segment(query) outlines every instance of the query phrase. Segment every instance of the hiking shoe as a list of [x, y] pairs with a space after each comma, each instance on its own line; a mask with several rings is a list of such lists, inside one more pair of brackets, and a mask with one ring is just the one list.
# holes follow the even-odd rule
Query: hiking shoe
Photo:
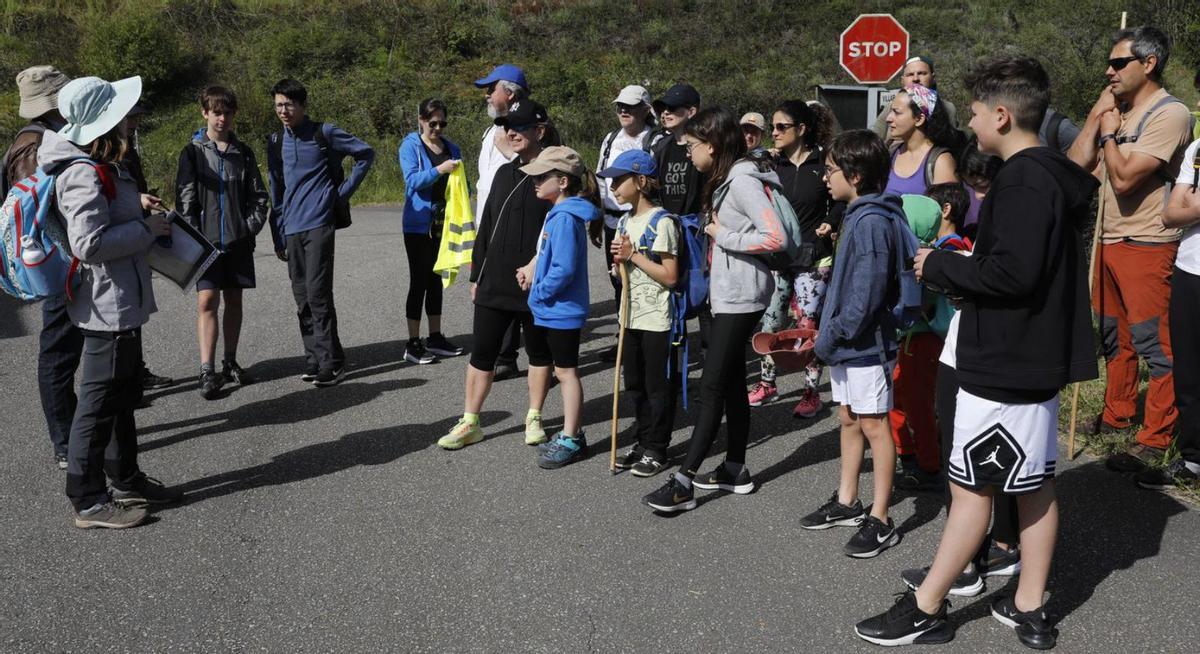
[[494, 371], [494, 381], [501, 381], [519, 376], [520, 370], [515, 361], [509, 362], [497, 362]]
[[755, 488], [755, 484], [746, 466], [741, 466], [741, 470], [736, 476], [731, 473], [725, 464], [721, 464], [709, 473], [697, 476], [693, 481], [694, 488], [711, 491], [720, 490], [737, 494], [750, 494]]
[[1112, 425], [1103, 420], [1103, 414], [1096, 414], [1091, 420], [1081, 424], [1078, 431], [1082, 434], [1091, 436], [1119, 434], [1129, 428], [1131, 425], [1120, 427]]
[[167, 487], [158, 480], [140, 472], [129, 484], [127, 490], [114, 487], [111, 493], [113, 503], [123, 506], [158, 505], [165, 505], [174, 504], [182, 501], [184, 494], [179, 490]]
[[333, 370], [322, 370], [313, 382], [313, 385], [317, 387], [327, 387], [339, 384], [342, 380], [344, 376], [344, 367]]
[[1149, 468], [1135, 475], [1134, 480], [1139, 487], [1151, 490], [1165, 490], [1173, 488], [1177, 485], [1195, 487], [1200, 481], [1200, 476], [1190, 470], [1183, 459], [1177, 459], [1166, 467], [1160, 468]]
[[899, 473], [895, 476], [894, 485], [895, 489], [916, 492], [940, 492], [944, 486], [942, 477], [937, 473], [930, 473], [917, 468]]
[[893, 646], [916, 644], [933, 644], [949, 642], [954, 636], [954, 631], [945, 616], [950, 603], [944, 599], [937, 613], [929, 614], [922, 612], [917, 604], [914, 592], [910, 591], [901, 595], [889, 610], [879, 615], [860, 621], [855, 627], [855, 633], [861, 638], [876, 645]]
[[685, 486], [672, 474], [664, 485], [657, 490], [642, 497], [642, 503], [654, 510], [663, 513], [672, 513], [696, 509], [697, 503], [694, 497], [693, 489]]
[[[548, 439], [544, 429], [541, 416], [527, 416], [525, 421], [524, 442], [528, 445], [536, 445], [548, 443]], [[539, 452], [544, 453], [548, 448], [539, 448]]]
[[437, 445], [447, 450], [457, 450], [469, 445], [479, 442], [483, 439], [483, 433], [481, 427], [477, 424], [473, 424], [461, 418], [456, 425], [444, 436], [437, 441]]
[[438, 332], [429, 335], [425, 342], [425, 346], [428, 351], [439, 357], [454, 357], [464, 354], [464, 348], [453, 343], [442, 334]]
[[1018, 545], [1007, 551], [991, 542], [989, 537], [989, 543], [987, 554], [979, 558], [976, 562], [976, 566], [982, 577], [1009, 576], [1018, 576], [1021, 570], [1020, 549]]
[[301, 381], [307, 383], [311, 383], [315, 382], [319, 372], [318, 368], [315, 366], [307, 367], [300, 377]]
[[110, 501], [102, 504], [98, 504], [83, 511], [76, 512], [74, 519], [75, 527], [83, 529], [95, 528], [122, 529], [138, 526], [145, 521], [148, 515], [144, 507], [127, 508]]
[[538, 460], [539, 467], [546, 469], [557, 469], [583, 459], [587, 454], [586, 450], [587, 444], [582, 430], [577, 436], [569, 437], [560, 432], [555, 439], [553, 448], [540, 454]]
[[992, 616], [1001, 623], [1015, 629], [1019, 640], [1025, 646], [1033, 649], [1044, 650], [1053, 648], [1056, 644], [1057, 630], [1053, 628], [1044, 610], [1044, 606], [1029, 612], [1021, 612], [1016, 609], [1014, 595], [1006, 595], [993, 600], [991, 607]]
[[666, 467], [667, 463], [665, 457], [657, 457], [650, 454], [643, 454], [637, 462], [630, 466], [630, 473], [637, 477], [651, 477], [659, 473]]
[[235, 360], [224, 360], [222, 363], [222, 369], [221, 374], [227, 382], [234, 383], [243, 386], [253, 383], [253, 379], [246, 372]]
[[775, 400], [778, 396], [778, 390], [776, 385], [760, 381], [754, 386], [750, 390], [748, 394], [748, 402], [751, 407], [758, 407]]
[[199, 381], [200, 394], [203, 399], [208, 400], [212, 400], [217, 398], [224, 383], [224, 379], [216, 373], [211, 371], [205, 371], [200, 374]]
[[618, 457], [615, 464], [616, 468], [622, 470], [632, 468], [636, 463], [640, 462], [644, 454], [641, 444], [632, 446], [624, 455]]
[[63, 471], [67, 470], [68, 466], [68, 460], [66, 454], [54, 454], [54, 460], [56, 468]]
[[837, 493], [834, 493], [826, 503], [813, 512], [803, 517], [800, 522], [800, 527], [811, 530], [822, 530], [837, 526], [858, 526], [864, 521], [865, 513], [861, 501], [856, 499], [852, 505], [846, 505], [839, 503]]
[[151, 372], [144, 364], [142, 367], [142, 385], [144, 390], [159, 389], [171, 386], [175, 382], [172, 378], [156, 375]]
[[[956, 578], [949, 591], [949, 595], [964, 597], [974, 597], [984, 592], [985, 588], [984, 582], [973, 564], [969, 570], [962, 573]], [[921, 568], [907, 569], [901, 572], [900, 576], [903, 582], [911, 589], [915, 591], [924, 581], [928, 574], [930, 568], [928, 566]]]
[[815, 389], [807, 389], [793, 409], [793, 417], [800, 419], [809, 419], [815, 417], [823, 407], [823, 403], [819, 395]]
[[889, 518], [887, 524], [872, 516], [867, 516], [857, 532], [850, 539], [844, 548], [844, 553], [848, 556], [855, 558], [873, 558], [884, 550], [900, 543], [901, 537], [892, 520]]
[[1140, 443], [1134, 443], [1126, 451], [1109, 456], [1106, 460], [1105, 464], [1108, 469], [1115, 472], [1141, 472], [1154, 465], [1160, 464], [1165, 456], [1165, 450], [1144, 445]]
[[420, 338], [416, 338], [407, 340], [404, 353], [404, 359], [410, 363], [421, 365], [434, 363], [437, 359], [426, 347]]

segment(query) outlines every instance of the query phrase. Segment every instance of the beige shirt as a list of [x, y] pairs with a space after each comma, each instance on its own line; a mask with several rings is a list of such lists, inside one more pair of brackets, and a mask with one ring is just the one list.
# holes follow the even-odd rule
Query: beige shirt
[[[640, 268], [630, 263], [626, 263], [629, 281], [630, 321], [627, 328], [653, 332], [664, 332], [671, 329], [672, 310], [671, 305], [671, 290], [656, 281]], [[657, 223], [657, 234], [650, 248], [652, 252], [674, 256], [678, 254], [677, 222], [673, 216], [665, 215]], [[628, 234], [635, 250], [649, 224], [651, 217], [661, 209], [656, 208], [635, 216], [628, 216], [618, 230]], [[625, 327], [625, 314], [622, 306], [618, 323]]]
[[[1157, 171], [1148, 176], [1138, 187], [1119, 197], [1115, 195], [1111, 183], [1105, 184], [1102, 190], [1105, 195], [1102, 241], [1107, 244], [1129, 239], [1147, 242], [1172, 242], [1180, 239], [1181, 230], [1164, 228], [1161, 221], [1167, 195], [1168, 178]], [[1159, 171], [1178, 171], [1190, 139], [1190, 116], [1185, 104], [1174, 102], [1162, 106], [1148, 118], [1137, 141], [1117, 144], [1119, 151], [1127, 158], [1133, 153], [1141, 153], [1157, 158], [1165, 167]], [[1123, 114], [1121, 126], [1116, 133], [1118, 137], [1134, 134], [1142, 117], [1164, 97], [1168, 95], [1165, 89], [1161, 89], [1142, 103]], [[1103, 171], [1103, 160], [1098, 171]]]

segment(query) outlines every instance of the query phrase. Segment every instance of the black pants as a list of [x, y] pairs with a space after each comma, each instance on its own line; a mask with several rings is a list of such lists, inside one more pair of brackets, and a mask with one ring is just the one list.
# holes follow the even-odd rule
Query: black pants
[[139, 331], [105, 332], [82, 330], [83, 342], [82, 369], [79, 398], [71, 428], [68, 451], [66, 494], [78, 512], [108, 499], [105, 474], [115, 487], [123, 489], [139, 474], [137, 459], [137, 440], [134, 412], [142, 398], [141, 369], [141, 341]]
[[750, 409], [745, 388], [746, 357], [745, 352], [746, 345], [763, 312], [757, 312], [741, 314], [717, 314], [712, 317], [708, 349], [705, 356], [700, 384], [699, 412], [693, 431], [687, 455], [681, 467], [683, 474], [693, 477], [710, 450], [723, 415], [726, 421], [727, 437], [726, 462], [744, 463], [750, 424]]
[[628, 329], [625, 334], [623, 360], [625, 391], [630, 397], [634, 405], [638, 443], [646, 453], [664, 460], [672, 433], [680, 378], [676, 349], [671, 345], [671, 332], [654, 332], [632, 329]]
[[406, 319], [411, 320], [420, 320], [423, 303], [426, 316], [440, 316], [442, 312], [443, 290], [440, 275], [433, 271], [440, 245], [440, 238], [435, 239], [427, 235], [404, 233], [403, 238], [408, 261], [409, 275], [409, 289], [406, 302]]
[[474, 338], [470, 362], [471, 367], [484, 371], [492, 371], [500, 359], [503, 347], [508, 346], [504, 341], [514, 327], [523, 327], [526, 333], [525, 346], [530, 366], [552, 366], [553, 359], [545, 338], [538, 338], [534, 332], [533, 317], [529, 311], [509, 311], [475, 304], [473, 331]]
[[308, 368], [320, 371], [341, 369], [344, 364], [344, 353], [338, 334], [333, 292], [335, 240], [335, 229], [331, 224], [286, 237], [289, 276], [291, 281]]
[[1174, 358], [1174, 387], [1178, 411], [1177, 434], [1177, 444], [1183, 460], [1200, 465], [1200, 277], [1175, 268], [1172, 278], [1169, 312], [1169, 325], [1172, 351]]
[[[955, 368], [939, 363], [935, 392], [935, 409], [941, 443], [941, 473], [945, 481], [945, 500], [948, 513], [951, 502], [950, 483], [947, 474], [951, 452], [953, 448], [954, 422], [956, 411], [956, 398], [959, 387]], [[993, 498], [993, 520], [991, 530], [993, 539], [1011, 545], [1019, 543], [1019, 527], [1017, 501], [1015, 496], [997, 492]]]
[[80, 330], [70, 321], [67, 311], [67, 299], [64, 295], [47, 298], [42, 303], [43, 326], [40, 335], [37, 373], [40, 398], [53, 448], [56, 455], [66, 456], [68, 452], [68, 441], [77, 403], [74, 380], [82, 355], [84, 339]]

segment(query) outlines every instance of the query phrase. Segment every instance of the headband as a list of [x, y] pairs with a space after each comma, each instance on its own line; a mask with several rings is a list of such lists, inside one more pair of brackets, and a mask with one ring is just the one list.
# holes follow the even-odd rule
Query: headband
[[927, 120], [929, 119], [937, 106], [938, 98], [938, 92], [919, 84], [913, 84], [906, 90], [912, 100]]

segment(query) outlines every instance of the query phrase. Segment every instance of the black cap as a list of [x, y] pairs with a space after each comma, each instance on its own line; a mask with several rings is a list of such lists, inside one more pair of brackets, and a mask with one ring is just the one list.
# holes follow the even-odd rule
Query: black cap
[[510, 106], [508, 113], [504, 116], [494, 119], [494, 124], [503, 127], [521, 127], [548, 123], [548, 115], [546, 109], [537, 102], [527, 99], [521, 99]]
[[682, 84], [677, 84], [669, 88], [659, 99], [654, 102], [653, 106], [656, 111], [661, 113], [664, 109], [674, 109], [682, 107], [699, 107], [701, 100], [700, 95], [696, 89], [689, 84], [684, 83]]

